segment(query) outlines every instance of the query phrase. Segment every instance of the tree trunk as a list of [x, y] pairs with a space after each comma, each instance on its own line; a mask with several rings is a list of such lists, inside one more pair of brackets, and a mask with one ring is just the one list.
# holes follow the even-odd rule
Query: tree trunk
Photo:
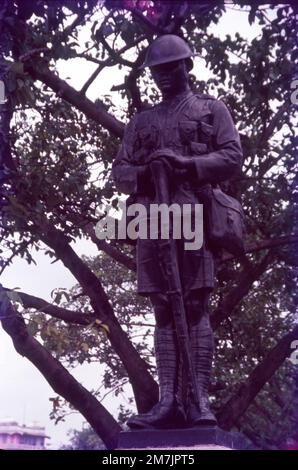
[[66, 400], [83, 415], [100, 437], [108, 448], [113, 448], [117, 445], [118, 435], [121, 430], [119, 425], [112, 416], [96, 398], [86, 389], [63, 367], [61, 363], [57, 360], [33, 337], [28, 332], [23, 318], [15, 311], [9, 301], [6, 293], [0, 283], [0, 317], [3, 328], [12, 339], [16, 351], [21, 355], [26, 357], [41, 373], [56, 393], [62, 396]]

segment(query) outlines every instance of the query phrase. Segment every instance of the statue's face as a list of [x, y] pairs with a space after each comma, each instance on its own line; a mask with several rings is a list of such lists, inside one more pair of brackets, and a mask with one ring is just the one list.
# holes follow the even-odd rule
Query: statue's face
[[179, 60], [171, 62], [154, 66], [150, 68], [151, 73], [154, 80], [158, 88], [159, 88], [163, 95], [173, 96], [186, 88], [188, 83], [188, 72], [186, 66], [185, 60]]

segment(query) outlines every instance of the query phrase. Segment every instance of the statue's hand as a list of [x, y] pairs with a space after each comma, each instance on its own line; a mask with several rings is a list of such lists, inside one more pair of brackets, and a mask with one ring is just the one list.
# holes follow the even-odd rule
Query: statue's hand
[[174, 156], [175, 154], [173, 150], [169, 148], [161, 148], [163, 149], [159, 149], [150, 154], [150, 158], [149, 156], [150, 162], [156, 159], [159, 159], [163, 157], [167, 157]]
[[186, 169], [187, 164], [186, 163], [186, 158], [176, 154], [172, 149], [168, 148], [165, 148], [157, 150], [150, 155], [150, 160], [152, 161], [156, 159], [162, 159], [171, 164], [172, 167], [183, 169]]
[[137, 170], [138, 176], [138, 178], [149, 178], [151, 174], [150, 170], [150, 166], [147, 164], [142, 165], [138, 166]]

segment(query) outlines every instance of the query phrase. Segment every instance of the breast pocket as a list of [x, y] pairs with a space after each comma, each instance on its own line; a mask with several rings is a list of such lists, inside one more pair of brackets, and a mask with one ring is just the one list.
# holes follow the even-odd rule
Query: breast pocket
[[179, 134], [181, 142], [183, 145], [187, 145], [191, 143], [192, 142], [196, 142], [198, 137], [198, 122], [193, 120], [181, 120], [178, 124]]
[[158, 131], [156, 127], [152, 125], [151, 126], [142, 128], [137, 131], [137, 137], [138, 147], [142, 147], [148, 149], [152, 149], [156, 147], [158, 136]]
[[134, 158], [140, 163], [145, 163], [147, 158], [152, 152], [158, 148], [158, 144], [159, 136], [158, 129], [152, 125], [150, 126], [143, 127], [136, 130], [136, 135], [133, 148], [134, 152]]
[[200, 123], [199, 130], [199, 142], [202, 143], [206, 144], [209, 148], [210, 143], [211, 144], [213, 133], [213, 126], [205, 122], [201, 121]]

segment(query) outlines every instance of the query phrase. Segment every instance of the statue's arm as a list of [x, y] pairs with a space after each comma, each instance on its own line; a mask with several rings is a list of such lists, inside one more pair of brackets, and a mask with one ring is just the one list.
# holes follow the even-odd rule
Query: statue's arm
[[141, 183], [142, 179], [146, 177], [147, 165], [139, 165], [133, 161], [133, 146], [135, 130], [135, 117], [126, 126], [123, 140], [117, 155], [112, 166], [112, 176], [118, 190], [126, 194], [131, 194], [136, 193], [138, 187]]
[[238, 132], [235, 127], [231, 116], [227, 108], [223, 102], [219, 101], [214, 101], [212, 108], [212, 112], [214, 117], [213, 124], [213, 149], [210, 153], [196, 157], [192, 160], [192, 164], [196, 171], [198, 179], [200, 184], [209, 183], [218, 183], [230, 178], [241, 169], [243, 155]]

